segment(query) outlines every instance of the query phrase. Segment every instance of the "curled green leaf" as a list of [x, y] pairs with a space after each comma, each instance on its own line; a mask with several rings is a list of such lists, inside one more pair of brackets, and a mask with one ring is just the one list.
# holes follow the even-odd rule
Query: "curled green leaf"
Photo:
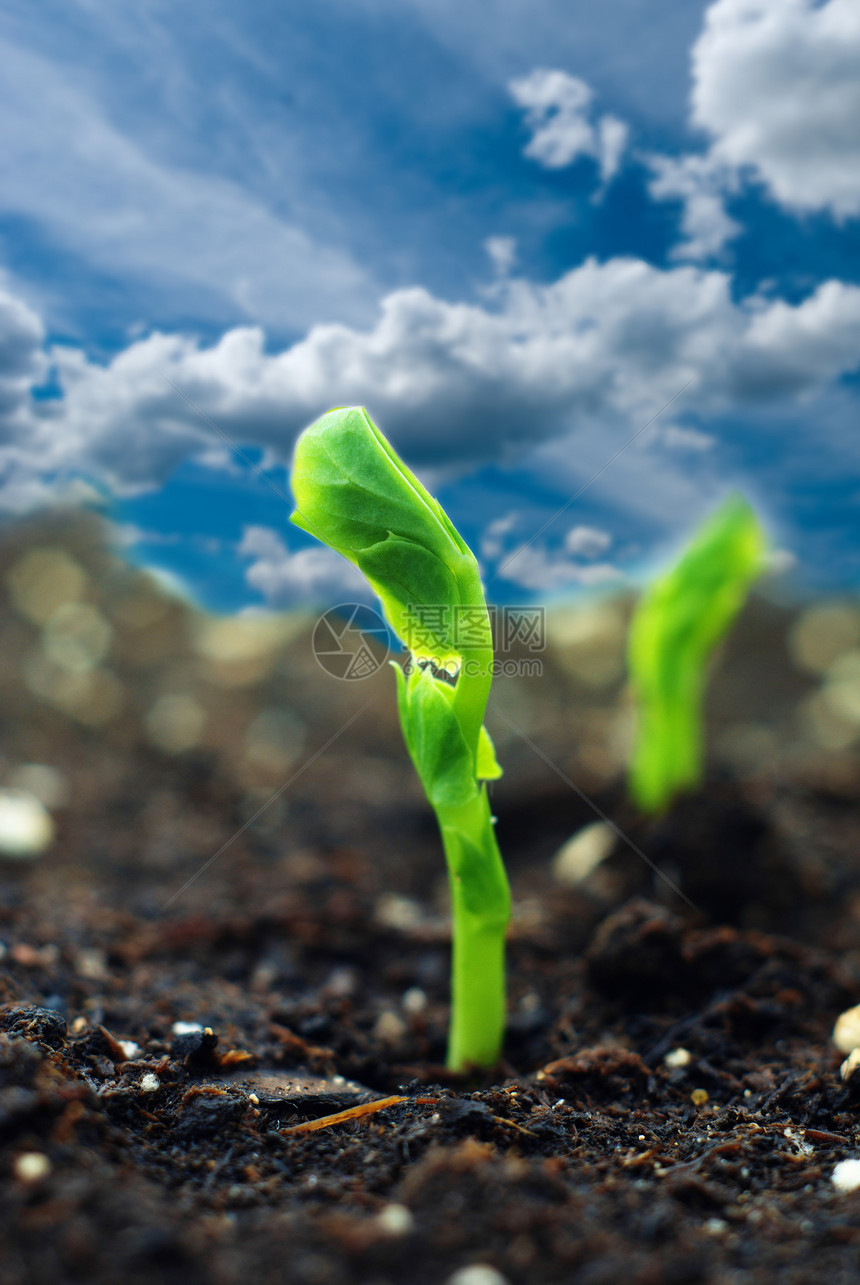
[[456, 608], [484, 604], [477, 561], [440, 506], [398, 457], [362, 407], [351, 407], [330, 411], [300, 436], [295, 453], [291, 483], [298, 507], [290, 520], [347, 558], [361, 570], [378, 595], [392, 629], [414, 650], [443, 664], [462, 655], [456, 639]]
[[415, 670], [405, 682], [407, 726], [405, 730], [405, 739], [416, 770], [431, 804], [437, 808], [464, 806], [476, 796], [477, 788], [472, 755], [464, 738], [450, 698], [446, 693], [451, 690], [433, 678], [428, 670]]

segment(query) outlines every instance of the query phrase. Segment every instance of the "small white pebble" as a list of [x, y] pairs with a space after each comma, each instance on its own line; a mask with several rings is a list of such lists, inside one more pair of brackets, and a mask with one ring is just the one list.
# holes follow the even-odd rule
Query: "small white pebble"
[[385, 1010], [379, 1016], [374, 1027], [374, 1037], [386, 1045], [397, 1045], [407, 1033], [407, 1027], [403, 1020], [393, 1011]]
[[248, 1100], [254, 1105], [259, 1105], [259, 1097], [254, 1093], [250, 1093], [248, 1096]]
[[336, 998], [348, 998], [355, 992], [357, 985], [357, 977], [356, 970], [350, 966], [335, 967], [330, 974], [323, 988], [327, 995]]
[[125, 1056], [126, 1060], [130, 1061], [137, 1057], [141, 1052], [141, 1048], [136, 1042], [129, 1040], [119, 1040], [117, 1041]]
[[836, 1021], [832, 1037], [833, 1041], [840, 1050], [845, 1053], [850, 1053], [856, 1048], [860, 1047], [860, 1004], [843, 1012]]
[[44, 1154], [36, 1152], [25, 1152], [16, 1157], [13, 1167], [15, 1178], [22, 1183], [31, 1184], [41, 1182], [49, 1176], [52, 1167], [50, 1161]]
[[612, 851], [616, 843], [616, 833], [606, 822], [598, 821], [585, 826], [563, 845], [552, 860], [552, 873], [556, 881], [566, 886], [575, 886], [585, 880]]
[[148, 1093], [156, 1092], [161, 1087], [159, 1078], [154, 1073], [148, 1072], [142, 1076], [139, 1085], [141, 1091]]
[[410, 1016], [416, 1016], [424, 1012], [427, 1006], [427, 996], [423, 989], [419, 987], [411, 987], [402, 996], [402, 1006], [405, 1012]]
[[847, 1159], [838, 1163], [833, 1172], [831, 1180], [838, 1191], [845, 1193], [852, 1191], [860, 1187], [860, 1159]]
[[390, 1204], [377, 1215], [376, 1222], [378, 1227], [387, 1235], [394, 1237], [402, 1236], [407, 1234], [414, 1228], [414, 1219], [410, 1210], [401, 1204]]
[[462, 1268], [451, 1275], [446, 1281], [446, 1285], [508, 1285], [508, 1280], [499, 1272], [489, 1265], [477, 1264], [476, 1265]]
[[102, 950], [97, 948], [88, 948], [80, 950], [75, 957], [75, 967], [78, 975], [88, 980], [99, 981], [105, 980], [108, 974], [106, 953]]
[[54, 836], [54, 823], [49, 813], [40, 800], [25, 790], [0, 788], [0, 854], [10, 859], [29, 860], [37, 857], [50, 846]]
[[720, 1235], [727, 1231], [729, 1224], [721, 1218], [714, 1217], [705, 1221], [702, 1226], [703, 1231], [710, 1235]]
[[401, 931], [407, 931], [417, 926], [421, 922], [422, 916], [421, 908], [417, 902], [404, 896], [394, 893], [384, 893], [377, 899], [374, 909], [375, 918], [382, 926]]
[[175, 1021], [172, 1026], [172, 1035], [179, 1036], [201, 1032], [205, 1028], [199, 1023], [195, 1022]]
[[664, 1062], [667, 1067], [671, 1069], [679, 1069], [689, 1066], [692, 1060], [692, 1055], [689, 1050], [681, 1047], [677, 1047], [666, 1054], [664, 1058]]
[[840, 1066], [840, 1075], [842, 1080], [847, 1083], [854, 1075], [860, 1065], [860, 1048], [855, 1048]]

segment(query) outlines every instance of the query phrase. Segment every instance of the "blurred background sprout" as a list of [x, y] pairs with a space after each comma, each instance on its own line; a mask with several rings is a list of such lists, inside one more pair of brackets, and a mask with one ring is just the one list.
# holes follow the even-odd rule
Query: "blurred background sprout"
[[636, 725], [629, 777], [630, 793], [639, 807], [650, 814], [664, 811], [676, 795], [699, 785], [703, 770], [702, 702], [709, 658], [744, 603], [751, 584], [763, 568], [765, 537], [755, 513], [745, 498], [735, 493], [702, 525], [675, 565], [644, 592], [631, 622], [628, 662], [636, 709]]

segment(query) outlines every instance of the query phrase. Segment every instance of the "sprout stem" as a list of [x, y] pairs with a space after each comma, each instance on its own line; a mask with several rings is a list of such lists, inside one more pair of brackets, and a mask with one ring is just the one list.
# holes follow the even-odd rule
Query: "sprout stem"
[[447, 1064], [456, 1071], [493, 1065], [499, 1060], [505, 1027], [506, 997], [504, 957], [506, 928], [510, 917], [510, 890], [496, 839], [486, 788], [482, 787], [474, 800], [462, 807], [436, 809], [447, 862], [451, 895], [453, 944], [452, 965], [452, 1003]]

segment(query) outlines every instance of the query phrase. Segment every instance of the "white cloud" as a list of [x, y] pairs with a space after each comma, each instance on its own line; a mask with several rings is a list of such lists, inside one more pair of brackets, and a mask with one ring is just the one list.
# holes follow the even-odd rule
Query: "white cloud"
[[576, 585], [587, 587], [594, 587], [624, 579], [622, 570], [609, 563], [577, 563], [564, 553], [553, 553], [532, 543], [515, 554], [497, 574], [499, 578], [534, 592], [552, 592]]
[[601, 117], [597, 125], [597, 155], [600, 166], [601, 178], [605, 183], [614, 176], [617, 171], [629, 137], [628, 125], [616, 117], [606, 114]]
[[[486, 527], [481, 540], [481, 554], [487, 561], [499, 563], [498, 569], [490, 575], [488, 584], [499, 578], [535, 591], [551, 591], [574, 585], [596, 585], [620, 578], [621, 572], [607, 563], [592, 562], [611, 546], [612, 538], [608, 533], [583, 525], [574, 526], [566, 535], [562, 549], [551, 551], [534, 543], [524, 544], [523, 534], [514, 536], [514, 530], [524, 531], [520, 513], [514, 510], [492, 521]], [[526, 535], [534, 534], [531, 528]]]
[[798, 211], [828, 210], [837, 218], [860, 214], [860, 11], [856, 0], [717, 0], [706, 12], [704, 29], [693, 49], [692, 121], [712, 137], [711, 159], [737, 169], [749, 167], [781, 204]]
[[708, 156], [687, 155], [676, 158], [654, 154], [645, 159], [656, 176], [649, 184], [649, 192], [655, 200], [680, 200], [683, 205], [681, 228], [685, 239], [672, 248], [669, 256], [674, 259], [706, 259], [719, 253], [727, 242], [742, 231], [742, 227], [726, 213], [725, 192], [734, 185], [733, 178], [723, 165], [717, 164]]
[[255, 525], [243, 528], [242, 538], [237, 549], [237, 553], [239, 557], [271, 561], [288, 559], [290, 555], [281, 537], [274, 529]]
[[331, 602], [337, 599], [362, 602], [368, 599], [368, 587], [362, 576], [353, 565], [330, 549], [314, 547], [295, 552], [288, 550], [281, 536], [273, 529], [260, 526], [245, 527], [237, 552], [240, 557], [253, 559], [245, 574], [247, 582], [262, 593], [271, 607], [283, 607], [310, 602]]
[[520, 515], [516, 510], [491, 521], [486, 527], [482, 535], [480, 548], [482, 557], [490, 561], [497, 559], [503, 551], [506, 536], [514, 530], [520, 519]]
[[108, 528], [114, 542], [122, 548], [129, 548], [139, 544], [169, 547], [174, 547], [187, 544], [212, 556], [234, 549], [232, 543], [214, 536], [209, 536], [196, 532], [189, 534], [151, 529], [146, 529], [132, 523], [108, 522]]
[[510, 82], [509, 90], [516, 103], [526, 111], [526, 124], [533, 135], [524, 150], [524, 155], [551, 169], [566, 167], [582, 156], [590, 156], [598, 162], [602, 179], [605, 183], [616, 173], [629, 134], [625, 123], [606, 114], [595, 123], [591, 109], [592, 90], [583, 80], [560, 70], [537, 68], [528, 75]]
[[567, 532], [562, 549], [551, 550], [533, 541], [525, 543], [521, 535], [514, 535], [516, 528], [522, 529], [520, 512], [512, 511], [488, 523], [481, 540], [481, 554], [486, 559], [499, 564], [489, 577], [488, 585], [498, 578], [534, 592], [552, 592], [576, 585], [595, 586], [623, 578], [623, 573], [611, 563], [594, 561], [612, 545], [612, 536], [596, 528], [578, 524]]
[[4, 421], [14, 420], [27, 402], [30, 388], [45, 376], [47, 368], [47, 360], [43, 350], [45, 334], [41, 319], [22, 301], [0, 288], [0, 433], [2, 433]]
[[[604, 464], [609, 454], [693, 379], [682, 400], [685, 414], [701, 416], [779, 404], [815, 393], [860, 364], [860, 288], [830, 280], [797, 305], [755, 296], [737, 303], [727, 273], [688, 266], [659, 269], [637, 259], [589, 260], [548, 285], [512, 280], [489, 306], [446, 302], [416, 287], [383, 298], [378, 321], [366, 330], [340, 325], [314, 326], [299, 343], [271, 354], [261, 328], [234, 328], [209, 347], [188, 336], [153, 334], [130, 345], [102, 367], [67, 346], [51, 351], [64, 398], [30, 405], [21, 401], [24, 375], [13, 374], [14, 405], [5, 416], [0, 462], [6, 508], [39, 501], [45, 487], [84, 476], [121, 494], [161, 485], [182, 460], [224, 444], [195, 407], [234, 442], [268, 448], [268, 460], [287, 461], [297, 432], [331, 405], [365, 404], [411, 463], [459, 473], [484, 462], [518, 462], [544, 444], [564, 441], [566, 457], [580, 469]], [[38, 320], [12, 303], [4, 313], [9, 346], [23, 370], [40, 367]]]
[[500, 276], [507, 276], [512, 269], [516, 260], [517, 246], [516, 239], [509, 236], [494, 236], [486, 239], [483, 246], [489, 256], [495, 270]]
[[754, 399], [769, 399], [776, 388], [802, 394], [829, 377], [826, 372], [856, 369], [858, 363], [860, 335], [860, 289], [832, 280], [824, 283], [797, 308], [781, 300], [762, 303], [758, 312], [752, 317], [743, 351], [739, 356], [733, 378], [738, 388]]
[[49, 504], [56, 499], [57, 487], [48, 481], [36, 461], [46, 442], [46, 436], [34, 419], [29, 389], [46, 378], [49, 364], [44, 349], [44, 328], [40, 319], [24, 302], [0, 287], [0, 508], [23, 511]]
[[568, 553], [590, 559], [596, 558], [610, 547], [612, 543], [612, 538], [608, 533], [595, 528], [580, 525], [571, 529], [565, 538], [565, 548]]
[[147, 530], [133, 523], [121, 523], [111, 522], [108, 527], [114, 542], [123, 548], [129, 548], [144, 542], [155, 543], [168, 546], [180, 543], [181, 539], [178, 533], [162, 532], [151, 530]]
[[853, 0], [717, 0], [706, 10], [704, 28], [692, 50], [693, 81], [691, 123], [706, 133], [711, 143], [705, 152], [675, 157], [653, 154], [641, 158], [654, 173], [648, 189], [655, 200], [681, 200], [683, 240], [670, 251], [674, 260], [704, 260], [717, 255], [743, 228], [726, 213], [726, 196], [739, 190], [742, 178], [752, 177], [763, 183], [778, 202], [794, 212], [828, 211], [838, 219], [860, 215], [860, 9]]
[[698, 430], [671, 424], [663, 426], [657, 425], [652, 440], [674, 450], [699, 453], [703, 453], [712, 449], [716, 443], [716, 437]]

